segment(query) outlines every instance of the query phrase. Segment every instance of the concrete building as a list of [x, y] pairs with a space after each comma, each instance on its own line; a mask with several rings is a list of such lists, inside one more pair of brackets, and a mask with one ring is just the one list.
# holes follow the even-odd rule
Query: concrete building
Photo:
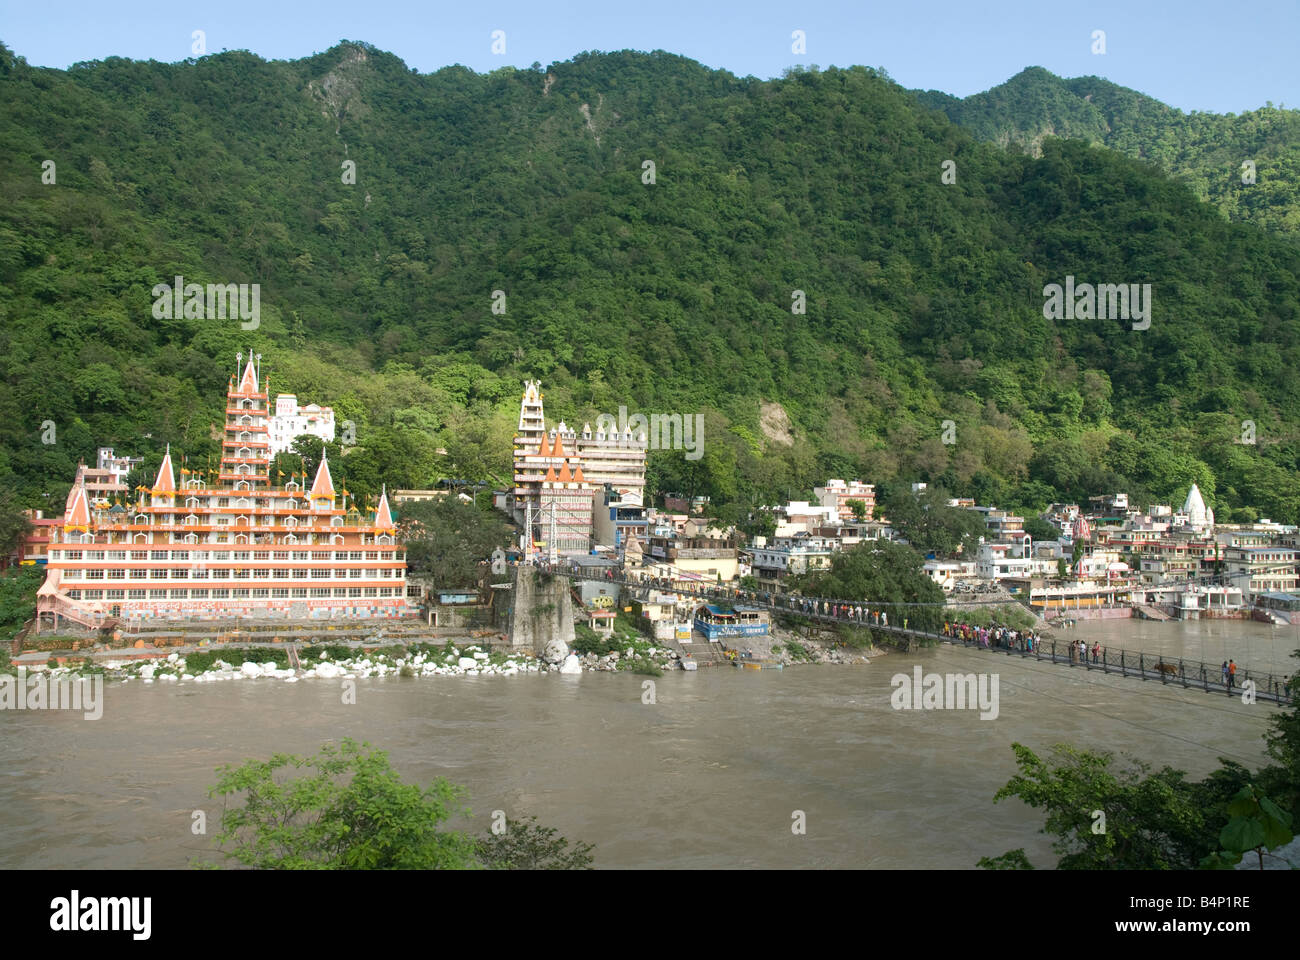
[[788, 537], [774, 537], [770, 543], [752, 548], [752, 572], [759, 582], [767, 586], [777, 586], [790, 576], [829, 568], [832, 556], [840, 547], [838, 541], [804, 534]]
[[845, 522], [855, 521], [856, 517], [849, 501], [861, 501], [864, 508], [863, 521], [871, 521], [875, 507], [875, 496], [874, 485], [865, 484], [858, 480], [845, 481], [837, 479], [830, 479], [825, 486], [814, 488], [813, 492], [821, 506], [835, 508], [838, 512], [838, 519]]
[[335, 420], [332, 408], [313, 404], [300, 407], [295, 394], [277, 394], [275, 402], [275, 413], [269, 420], [268, 438], [270, 458], [274, 458], [276, 454], [289, 451], [295, 438], [308, 434], [323, 441], [333, 441], [335, 437]]
[[1228, 583], [1242, 590], [1248, 601], [1252, 601], [1259, 595], [1269, 593], [1295, 593], [1297, 587], [1296, 548], [1273, 545], [1254, 547], [1228, 547], [1223, 550], [1225, 572]]
[[607, 483], [595, 496], [593, 535], [596, 544], [610, 547], [617, 553], [623, 550], [630, 537], [645, 538], [648, 534], [649, 523], [638, 492], [620, 493]]

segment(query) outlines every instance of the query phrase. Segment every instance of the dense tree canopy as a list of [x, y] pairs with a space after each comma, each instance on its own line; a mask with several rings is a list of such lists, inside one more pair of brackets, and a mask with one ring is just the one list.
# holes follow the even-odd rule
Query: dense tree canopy
[[[1219, 515], [1299, 520], [1300, 249], [1252, 223], [1233, 223], [1158, 168], [1082, 142], [1046, 139], [1037, 158], [986, 145], [873, 69], [800, 70], [774, 81], [739, 78], [666, 53], [585, 53], [541, 71], [445, 69], [423, 76], [378, 49], [351, 41], [301, 61], [268, 61], [238, 50], [171, 65], [112, 58], [63, 71], [35, 68], [0, 46], [0, 383], [0, 483], [30, 507], [64, 495], [78, 461], [105, 443], [157, 465], [166, 442], [197, 467], [219, 453], [222, 394], [238, 349], [261, 351], [272, 388], [331, 406], [356, 434], [338, 464], [355, 496], [458, 479], [505, 484], [522, 380], [542, 379], [548, 416], [578, 424], [627, 410], [702, 416], [701, 456], [663, 449], [650, 453], [651, 489], [709, 496], [720, 514], [741, 519], [781, 497], [804, 497], [829, 476], [942, 485], [955, 494], [1029, 508], [1119, 487], [1177, 501], [1195, 481]], [[1154, 312], [1146, 331], [1120, 320], [1044, 319], [1044, 287], [1070, 275], [1089, 283], [1152, 283]], [[261, 320], [154, 319], [152, 288], [180, 274], [190, 283], [260, 283]]]

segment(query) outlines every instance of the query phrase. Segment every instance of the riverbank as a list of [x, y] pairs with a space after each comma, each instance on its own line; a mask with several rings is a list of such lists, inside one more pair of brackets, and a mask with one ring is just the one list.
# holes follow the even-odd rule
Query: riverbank
[[[55, 679], [100, 675], [120, 682], [218, 682], [230, 680], [267, 679], [291, 683], [307, 680], [363, 679], [372, 677], [497, 676], [556, 673], [627, 672], [652, 676], [682, 669], [686, 655], [677, 647], [652, 643], [643, 638], [612, 638], [595, 653], [580, 646], [555, 661], [490, 647], [466, 637], [458, 643], [373, 646], [362, 644], [303, 645], [265, 644], [207, 646], [174, 651], [129, 649], [15, 658], [9, 669], [24, 667], [29, 675], [45, 672]], [[865, 664], [887, 652], [882, 648], [853, 649], [832, 638], [812, 638], [776, 627], [769, 637], [745, 637], [743, 647], [733, 648], [738, 657], [781, 664]]]

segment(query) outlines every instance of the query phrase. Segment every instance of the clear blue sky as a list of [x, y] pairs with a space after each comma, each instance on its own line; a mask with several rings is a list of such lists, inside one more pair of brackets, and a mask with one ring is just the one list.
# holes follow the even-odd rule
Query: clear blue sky
[[[502, 3], [434, 0], [223, 0], [219, 2], [80, 0], [0, 0], [0, 39], [34, 65], [61, 67], [110, 56], [177, 61], [191, 57], [192, 30], [205, 30], [208, 53], [245, 48], [269, 59], [294, 59], [327, 49], [342, 39], [365, 41], [395, 54], [423, 73], [457, 62], [479, 71], [564, 60], [583, 50], [664, 49], [737, 74], [773, 77], [792, 64], [884, 66], [899, 84], [966, 95], [997, 85], [1030, 64], [1067, 76], [1097, 74], [1186, 110], [1238, 112], [1271, 102], [1300, 108], [1300, 0], [1125, 0], [1118, 2], [900, 0], [711, 2], [706, 0], [541, 0]], [[807, 55], [791, 53], [791, 33], [798, 28], [807, 34]], [[506, 55], [493, 55], [491, 32], [505, 30]], [[1092, 31], [1106, 31], [1106, 54], [1092, 54]]]

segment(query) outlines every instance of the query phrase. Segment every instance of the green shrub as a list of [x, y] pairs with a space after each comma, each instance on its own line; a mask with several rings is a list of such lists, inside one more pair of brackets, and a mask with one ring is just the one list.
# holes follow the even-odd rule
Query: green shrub
[[640, 675], [659, 676], [663, 676], [663, 670], [650, 660], [639, 659], [632, 661], [630, 672]]
[[785, 644], [792, 659], [797, 660], [809, 660], [811, 658], [807, 650], [803, 645], [796, 641], [790, 640]]
[[589, 653], [599, 656], [606, 654], [616, 649], [616, 645], [601, 636], [585, 624], [575, 624], [575, 640], [572, 646], [575, 653], [584, 655]]

